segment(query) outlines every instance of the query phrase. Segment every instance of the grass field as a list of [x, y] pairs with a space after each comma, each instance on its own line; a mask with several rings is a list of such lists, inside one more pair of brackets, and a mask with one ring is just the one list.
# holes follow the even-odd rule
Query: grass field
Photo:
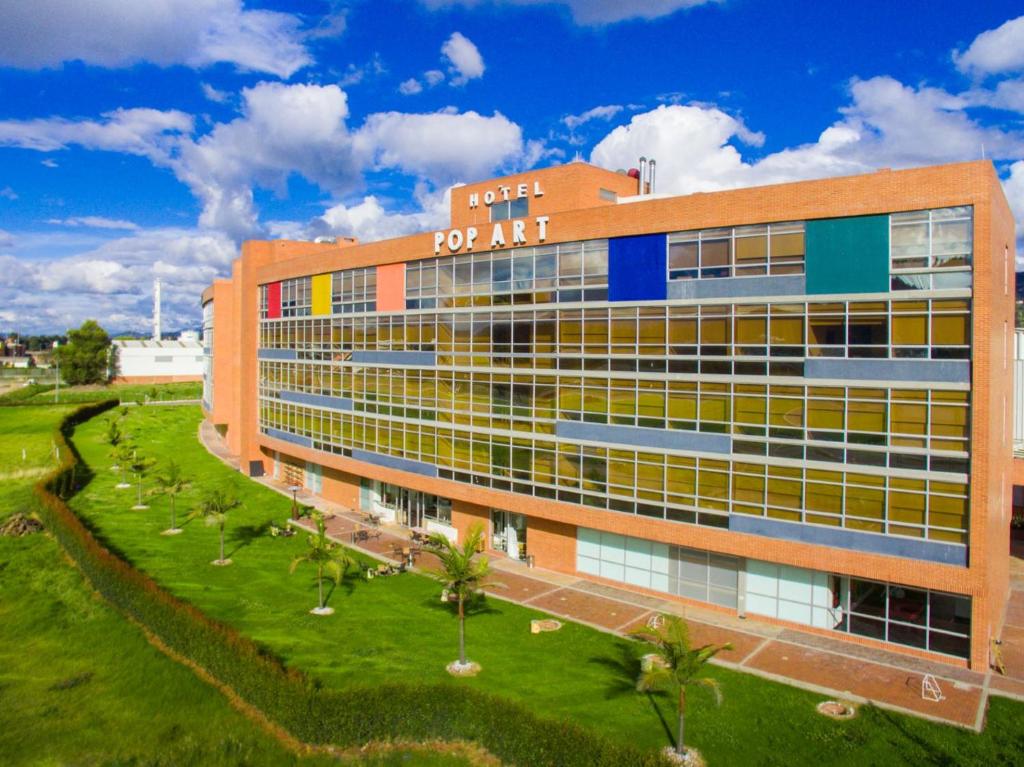
[[[0, 766], [13, 767], [24, 765], [297, 765], [308, 767], [340, 764], [339, 760], [323, 756], [299, 759], [231, 707], [220, 693], [153, 648], [138, 630], [92, 593], [77, 570], [67, 563], [55, 542], [44, 534], [17, 538], [0, 537]], [[0, 407], [0, 472], [45, 471], [51, 464], [52, 432], [69, 407]], [[388, 755], [342, 762], [370, 767], [456, 767], [470, 762], [442, 754], [400, 751]], [[0, 480], [0, 519], [31, 506], [31, 488], [35, 476]]]
[[[467, 624], [469, 655], [484, 667], [478, 678], [452, 681], [443, 668], [455, 655], [455, 621], [438, 599], [439, 587], [418, 574], [371, 581], [350, 579], [329, 598], [337, 612], [332, 618], [316, 618], [306, 612], [314, 605], [315, 585], [308, 571], [288, 575], [288, 563], [305, 546], [303, 536], [277, 540], [264, 533], [270, 522], [286, 518], [290, 500], [244, 478], [207, 454], [195, 439], [200, 416], [197, 408], [133, 408], [126, 417], [126, 428], [149, 454], [164, 462], [173, 455], [195, 484], [180, 501], [180, 509], [194, 504], [204, 486], [234, 485], [244, 506], [230, 515], [227, 552], [236, 564], [222, 569], [209, 566], [217, 554], [216, 531], [193, 522], [175, 539], [158, 535], [167, 525], [167, 507], [161, 500], [148, 512], [131, 512], [132, 492], [115, 490], [100, 418], [79, 427], [73, 440], [97, 476], [71, 503], [110, 544], [168, 588], [271, 648], [288, 662], [333, 685], [399, 679], [474, 686], [522, 701], [541, 714], [569, 717], [623, 741], [654, 748], [670, 742], [663, 718], [672, 721], [669, 702], [637, 696], [621, 661], [632, 645], [624, 640], [571, 623], [558, 632], [530, 636], [528, 626], [536, 611], [494, 600]], [[1024, 743], [1024, 706], [1000, 699], [992, 701], [988, 728], [982, 736], [865, 706], [855, 720], [837, 723], [813, 712], [820, 696], [717, 667], [712, 672], [722, 685], [724, 704], [717, 710], [702, 689], [692, 693], [687, 738], [715, 765], [890, 765], [894, 764], [985, 765], [1018, 763]]]
[[[183, 382], [181, 383], [149, 384], [124, 384], [77, 386], [71, 387], [62, 385], [58, 394], [51, 385], [33, 387], [33, 394], [22, 401], [32, 404], [54, 404], [55, 396], [60, 404], [76, 404], [99, 401], [111, 398], [118, 398], [123, 402], [144, 402], [147, 398], [158, 401], [163, 400], [187, 399], [198, 400], [202, 394], [202, 382]], [[9, 397], [18, 397], [17, 389], [9, 395]]]

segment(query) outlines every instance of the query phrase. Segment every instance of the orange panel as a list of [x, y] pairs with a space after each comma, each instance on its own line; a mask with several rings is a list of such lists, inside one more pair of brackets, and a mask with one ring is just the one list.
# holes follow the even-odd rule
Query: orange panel
[[405, 287], [405, 263], [400, 263], [377, 266], [377, 291], [376, 308], [378, 312], [397, 311], [402, 311], [406, 310]]

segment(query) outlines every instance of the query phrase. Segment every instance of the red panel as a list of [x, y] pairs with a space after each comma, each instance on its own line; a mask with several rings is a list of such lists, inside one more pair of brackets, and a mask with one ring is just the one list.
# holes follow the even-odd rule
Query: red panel
[[378, 312], [393, 311], [404, 311], [406, 307], [405, 284], [405, 263], [392, 264], [377, 266], [377, 287], [376, 308]]
[[267, 284], [267, 307], [268, 311], [267, 318], [280, 318], [282, 313], [281, 306], [281, 282], [275, 282]]

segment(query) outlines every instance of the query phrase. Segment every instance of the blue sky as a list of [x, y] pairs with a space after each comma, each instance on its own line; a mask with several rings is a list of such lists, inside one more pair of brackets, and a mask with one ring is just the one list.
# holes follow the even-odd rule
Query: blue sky
[[445, 226], [450, 185], [581, 158], [612, 168], [629, 167], [641, 153], [658, 159], [659, 191], [683, 193], [987, 157], [995, 162], [1024, 231], [1024, 20], [1019, 3], [864, 2], [847, 4], [753, 0], [308, 0], [304, 2], [219, 0], [0, 0], [0, 270], [0, 330], [60, 331], [93, 316], [115, 331], [147, 327], [153, 278], [163, 278], [165, 327], [197, 325], [199, 292], [215, 277], [226, 274], [243, 238], [353, 234], [368, 241]]

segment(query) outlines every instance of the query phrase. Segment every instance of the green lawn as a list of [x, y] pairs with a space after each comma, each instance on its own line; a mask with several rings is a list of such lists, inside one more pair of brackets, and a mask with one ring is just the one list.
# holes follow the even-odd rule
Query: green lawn
[[[314, 767], [341, 763], [325, 756], [299, 759], [229, 706], [224, 697], [185, 668], [162, 655], [133, 627], [88, 588], [78, 571], [68, 564], [54, 541], [45, 534], [18, 538], [0, 537], [0, 764], [9, 767], [24, 765], [295, 765]], [[33, 477], [9, 478], [12, 470], [44, 470], [50, 464], [51, 434], [68, 407], [0, 407], [0, 470], [9, 477], [0, 482], [0, 520], [30, 507]], [[404, 751], [343, 764], [386, 766], [454, 767], [469, 764], [466, 760], [426, 753]], [[26, 449], [26, 461], [21, 460], [21, 446]]]
[[[109, 544], [177, 594], [271, 648], [288, 662], [335, 686], [398, 679], [473, 686], [522, 701], [541, 714], [569, 717], [623, 741], [654, 748], [669, 742], [662, 716], [671, 721], [670, 703], [636, 695], [621, 662], [631, 643], [572, 623], [558, 632], [530, 636], [528, 621], [539, 613], [496, 600], [468, 621], [469, 656], [483, 665], [483, 673], [475, 679], [451, 680], [443, 666], [455, 656], [455, 621], [438, 599], [439, 587], [417, 574], [370, 581], [350, 579], [329, 598], [337, 612], [332, 618], [315, 618], [306, 611], [315, 604], [315, 585], [309, 571], [288, 575], [288, 563], [305, 546], [303, 536], [277, 540], [264, 533], [268, 524], [287, 517], [289, 500], [241, 476], [206, 453], [195, 438], [200, 418], [198, 408], [140, 408], [129, 411], [125, 426], [147, 453], [163, 461], [173, 456], [193, 479], [195, 487], [180, 500], [180, 509], [194, 504], [203, 486], [233, 484], [245, 505], [230, 516], [227, 549], [235, 564], [224, 569], [210, 566], [217, 553], [216, 531], [191, 522], [178, 538], [160, 537], [169, 517], [163, 500], [146, 512], [131, 512], [134, 492], [114, 490], [102, 417], [80, 427], [74, 439], [86, 462], [96, 470], [96, 478], [71, 502], [74, 509], [89, 521]], [[1003, 700], [993, 700], [987, 731], [981, 736], [868, 707], [852, 722], [829, 721], [813, 712], [820, 696], [744, 674], [714, 668], [726, 699], [718, 710], [702, 689], [692, 693], [687, 737], [716, 765], [872, 764], [1016, 764], [1024, 744], [1024, 706]]]

